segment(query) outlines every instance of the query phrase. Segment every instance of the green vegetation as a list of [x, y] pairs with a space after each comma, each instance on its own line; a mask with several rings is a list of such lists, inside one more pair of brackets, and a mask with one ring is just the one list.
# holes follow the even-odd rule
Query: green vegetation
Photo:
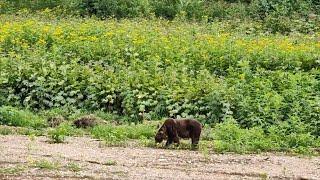
[[[255, 152], [278, 151], [305, 154], [317, 154], [314, 149], [320, 147], [320, 139], [309, 132], [307, 125], [296, 118], [292, 118], [288, 121], [280, 122], [265, 129], [261, 126], [258, 126], [246, 129], [242, 128], [237, 121], [229, 115], [222, 123], [218, 123], [213, 127], [205, 126], [202, 133], [199, 150], [205, 153], [212, 151], [217, 152], [229, 152], [246, 153]], [[60, 124], [57, 128], [35, 129], [20, 127], [0, 126], [0, 132], [2, 135], [13, 134], [19, 134], [30, 135], [31, 140], [34, 136], [47, 135], [50, 141], [54, 143], [64, 143], [67, 136], [77, 136], [86, 134], [98, 139], [102, 140], [109, 146], [124, 146], [128, 145], [132, 142], [134, 146], [142, 146], [163, 148], [164, 144], [155, 144], [154, 140], [154, 136], [157, 130], [157, 126], [162, 123], [158, 121], [153, 121], [136, 124], [129, 124], [125, 122], [122, 124], [116, 124], [111, 121], [107, 123], [98, 125], [92, 128], [86, 129], [78, 129], [71, 125], [70, 121]], [[183, 140], [180, 146], [173, 145], [169, 148], [178, 149], [191, 149], [190, 140]], [[48, 163], [38, 163], [46, 165]], [[96, 113], [101, 115], [101, 112]], [[133, 143], [137, 141], [138, 139], [138, 143]]]
[[3, 135], [9, 135], [14, 134], [21, 135], [36, 136], [40, 136], [45, 135], [45, 129], [37, 129], [21, 127], [5, 126], [0, 126], [0, 134]]
[[104, 165], [111, 166], [113, 166], [117, 164], [117, 162], [113, 160], [108, 160], [108, 162], [107, 160], [105, 164], [104, 162]]
[[251, 152], [274, 151], [288, 151], [302, 153], [310, 153], [310, 148], [319, 146], [320, 140], [319, 138], [317, 139], [309, 133], [306, 129], [304, 124], [297, 121], [293, 121], [288, 124], [288, 122], [283, 122], [278, 125], [274, 125], [269, 128], [266, 133], [265, 133], [261, 127], [256, 127], [248, 129], [241, 129], [239, 125], [233, 120], [229, 120], [217, 125], [215, 129], [212, 131], [215, 137], [214, 146], [215, 151], [220, 152], [228, 151], [229, 152]]
[[60, 168], [60, 164], [57, 162], [53, 162], [49, 161], [42, 159], [44, 160], [40, 160], [33, 162], [32, 167], [43, 169], [51, 170], [55, 170]]
[[24, 170], [25, 172], [25, 167], [21, 166], [16, 166], [12, 167], [0, 167], [0, 174], [14, 174], [14, 175], [22, 173]]
[[0, 107], [0, 125], [9, 125], [14, 126], [27, 127], [40, 128], [45, 126], [45, 120], [40, 117], [36, 115], [29, 111], [21, 110], [19, 110], [19, 109], [7, 106], [4, 106]]
[[71, 162], [69, 163], [68, 163], [66, 167], [67, 167], [67, 169], [71, 170], [69, 171], [77, 172], [81, 171], [81, 169], [80, 165], [79, 165], [75, 163]]
[[66, 137], [68, 132], [67, 128], [69, 128], [69, 126], [65, 126], [61, 125], [60, 126], [56, 128], [49, 131], [48, 134], [49, 138], [51, 139], [53, 143], [60, 143], [64, 142], [64, 141]]
[[54, 143], [61, 143], [65, 142], [66, 137], [69, 136], [81, 136], [85, 134], [85, 131], [81, 130], [82, 129], [77, 129], [74, 127], [69, 124], [71, 123], [66, 122], [61, 124], [57, 127], [55, 128], [49, 129], [47, 133], [50, 140]]
[[57, 16], [73, 15], [82, 17], [93, 16], [103, 19], [111, 17], [119, 18], [145, 18], [156, 17], [171, 20], [176, 18], [180, 18], [195, 21], [215, 22], [219, 20], [225, 20], [247, 22], [259, 22], [265, 30], [272, 32], [278, 32], [285, 33], [294, 31], [307, 32], [313, 32], [319, 30], [319, 26], [320, 20], [319, 16], [320, 12], [320, 4], [318, 0], [287, 0], [283, 1], [275, 0], [119, 0], [117, 1], [111, 0], [43, 0], [39, 1], [27, 0], [3, 0], [0, 4], [0, 13], [8, 13], [46, 11], [51, 11]]
[[281, 121], [286, 121], [292, 116], [298, 116], [302, 121], [313, 125], [310, 130], [314, 135], [319, 132], [317, 124], [319, 117], [319, 85], [318, 74], [319, 44], [316, 36], [268, 36], [258, 35], [254, 36], [235, 33], [220, 32], [219, 27], [208, 27], [201, 25], [191, 25], [187, 23], [169, 23], [165, 21], [142, 21], [138, 23], [126, 20], [118, 22], [112, 20], [105, 22], [90, 19], [83, 22], [73, 21], [71, 25], [69, 20], [51, 22], [37, 21], [28, 18], [3, 24], [0, 34], [3, 40], [0, 44], [4, 52], [0, 62], [1, 66], [0, 83], [4, 104], [24, 106], [36, 110], [73, 106], [90, 110], [100, 110], [130, 117], [130, 120], [155, 119], [168, 116], [195, 117], [207, 123], [220, 123], [225, 115], [231, 115], [244, 127], [262, 126], [266, 128]]
[[103, 125], [92, 128], [91, 133], [93, 137], [104, 140], [109, 144], [111, 145], [120, 144], [130, 139], [152, 139], [154, 136], [156, 131], [156, 127], [148, 125], [141, 124], [135, 125], [113, 125], [109, 124], [111, 125]]
[[[52, 142], [64, 142], [67, 136], [89, 134], [112, 145], [122, 144], [130, 140], [139, 140], [141, 145], [155, 147], [153, 137], [156, 130], [156, 123], [146, 123], [166, 117], [191, 117], [199, 119], [205, 126], [200, 147], [205, 153], [212, 149], [219, 152], [232, 151], [236, 152], [287, 151], [302, 153], [307, 153], [320, 146], [319, 140], [320, 132], [320, 18], [319, 14], [320, 4], [313, 0], [288, 0], [284, 1], [268, 0], [206, 0], [202, 1], [192, 0], [130, 0], [110, 1], [92, 0], [88, 1], [78, 0], [51, 0], [37, 1], [5, 0], [0, 2], [0, 123], [0, 134], [8, 134], [47, 135]], [[76, 129], [71, 122], [89, 113], [104, 122], [94, 127], [86, 129]], [[189, 145], [182, 144], [180, 148], [184, 148]]]
[[13, 130], [9, 129], [11, 128], [3, 127], [1, 125], [0, 130], [0, 134], [2, 135], [6, 135], [13, 134]]

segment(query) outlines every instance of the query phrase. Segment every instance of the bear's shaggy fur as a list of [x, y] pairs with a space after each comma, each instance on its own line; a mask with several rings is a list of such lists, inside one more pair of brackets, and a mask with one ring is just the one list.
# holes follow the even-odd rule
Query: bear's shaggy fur
[[193, 146], [197, 146], [198, 143], [200, 138], [202, 127], [201, 123], [194, 119], [176, 119], [168, 118], [170, 119], [166, 119], [164, 123], [158, 131], [155, 137], [155, 139], [156, 143], [160, 143], [165, 139], [167, 139], [166, 146], [168, 146], [174, 142], [175, 143], [179, 144], [180, 142], [179, 138], [191, 138]]
[[96, 125], [97, 125], [98, 120], [95, 116], [91, 115], [87, 116], [84, 116], [74, 121], [74, 125], [78, 128], [85, 128], [92, 127]]

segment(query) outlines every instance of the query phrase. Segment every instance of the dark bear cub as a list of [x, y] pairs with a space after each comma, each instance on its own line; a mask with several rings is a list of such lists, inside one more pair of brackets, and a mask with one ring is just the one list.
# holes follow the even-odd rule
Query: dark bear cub
[[84, 116], [74, 121], [73, 124], [78, 128], [82, 128], [95, 127], [93, 126], [97, 125], [97, 120], [94, 116], [90, 115], [88, 116]]
[[168, 146], [174, 142], [175, 143], [179, 144], [180, 142], [179, 138], [191, 138], [193, 147], [197, 146], [199, 141], [202, 128], [202, 127], [201, 123], [194, 119], [176, 119], [168, 118], [170, 119], [166, 119], [164, 123], [158, 131], [155, 137], [155, 139], [156, 143], [160, 143], [165, 139], [167, 139], [166, 146]]

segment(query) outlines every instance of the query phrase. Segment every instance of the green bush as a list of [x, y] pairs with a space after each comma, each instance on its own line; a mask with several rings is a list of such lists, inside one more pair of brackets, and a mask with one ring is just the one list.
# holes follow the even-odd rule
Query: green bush
[[225, 122], [216, 125], [216, 126], [212, 131], [214, 139], [214, 149], [219, 152], [238, 152], [242, 153], [249, 152], [272, 151], [291, 151], [303, 153], [307, 153], [311, 152], [313, 147], [319, 147], [319, 141], [307, 131], [306, 125], [295, 118], [291, 118], [290, 120], [285, 122], [281, 122], [268, 128], [268, 132], [264, 132], [264, 130], [260, 127], [256, 127], [248, 129], [242, 129], [238, 124], [232, 117], [228, 117]]
[[72, 135], [74, 135], [74, 131], [72, 127], [66, 123], [62, 123], [57, 127], [48, 131], [48, 136], [50, 140], [54, 143], [61, 143], [65, 142], [66, 137]]
[[[261, 71], [254, 74], [247, 73], [245, 81], [239, 81], [235, 79], [230, 79], [229, 85], [232, 85], [227, 89], [231, 90], [226, 94], [230, 97], [225, 97], [224, 100], [229, 103], [231, 113], [235, 119], [239, 122], [242, 127], [249, 127], [260, 126], [266, 129], [272, 125], [277, 124], [278, 122], [290, 120], [290, 116], [299, 116], [304, 123], [315, 125], [319, 118], [319, 112], [318, 95], [308, 88], [317, 89], [319, 82], [312, 74], [304, 73], [294, 73], [278, 71]], [[317, 126], [310, 126], [309, 129], [314, 135], [319, 135]]]
[[172, 0], [174, 1], [166, 0], [162, 0], [158, 1], [152, 1], [152, 4], [153, 10], [156, 16], [165, 18], [173, 20], [180, 11], [180, 7], [181, 8], [179, 3], [181, 2], [178, 0]]
[[3, 125], [15, 126], [28, 127], [38, 128], [45, 127], [45, 121], [42, 117], [38, 116], [31, 112], [26, 110], [20, 110], [20, 109], [8, 106], [1, 106], [0, 109], [0, 124]]
[[203, 17], [208, 15], [206, 11], [205, 2], [206, 1], [198, 0], [161, 0], [157, 1], [153, 0], [150, 4], [152, 5], [153, 11], [157, 17], [160, 17], [171, 20], [177, 17], [177, 16], [181, 16], [181, 14], [185, 16], [184, 18], [201, 20]]
[[263, 25], [267, 31], [274, 33], [289, 33], [293, 31], [304, 32], [312, 32], [316, 29], [319, 24], [320, 19], [314, 12], [319, 14], [317, 6], [319, 6], [316, 3], [310, 0], [287, 0], [283, 1], [271, 0], [254, 0], [250, 6], [249, 14], [254, 18], [259, 18], [263, 20]]
[[42, 10], [48, 8], [54, 8], [58, 6], [63, 4], [64, 1], [60, 0], [2, 0], [0, 3], [0, 14], [5, 13], [12, 13], [22, 9], [27, 9], [35, 11], [38, 10]]
[[76, 9], [80, 15], [95, 15], [99, 17], [104, 17], [129, 18], [144, 16], [150, 15], [149, 14], [150, 8], [149, 1], [147, 0], [120, 0], [116, 1], [112, 0], [71, 0], [71, 2], [69, 5], [69, 9]]
[[282, 1], [274, 0], [254, 0], [253, 3], [255, 13], [262, 18], [266, 17], [270, 14], [274, 14], [282, 16], [290, 16], [294, 14], [295, 13], [299, 13], [303, 15], [312, 12], [313, 3], [309, 0], [286, 0]]
[[299, 149], [299, 147], [303, 147], [306, 148], [314, 146], [316, 141], [315, 137], [311, 135], [306, 124], [302, 123], [298, 117], [290, 117], [289, 121], [281, 122], [276, 125], [271, 126], [268, 130], [269, 136], [274, 145], [274, 148], [280, 148], [276, 150], [295, 149]]
[[216, 126], [213, 130], [213, 136], [215, 139], [215, 143], [214, 147], [216, 151], [221, 152], [225, 151], [234, 152], [239, 152], [241, 153], [255, 151], [263, 151], [270, 150], [271, 146], [271, 142], [267, 139], [261, 127], [258, 127], [250, 129], [241, 129], [235, 120], [229, 117], [227, 117], [226, 121], [222, 123], [216, 125]]

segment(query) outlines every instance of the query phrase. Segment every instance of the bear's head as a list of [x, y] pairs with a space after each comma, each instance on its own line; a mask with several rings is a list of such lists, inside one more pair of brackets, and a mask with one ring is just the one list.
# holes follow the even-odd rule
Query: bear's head
[[167, 135], [165, 126], [162, 126], [157, 133], [155, 137], [155, 141], [156, 143], [160, 143], [165, 139], [167, 138]]

